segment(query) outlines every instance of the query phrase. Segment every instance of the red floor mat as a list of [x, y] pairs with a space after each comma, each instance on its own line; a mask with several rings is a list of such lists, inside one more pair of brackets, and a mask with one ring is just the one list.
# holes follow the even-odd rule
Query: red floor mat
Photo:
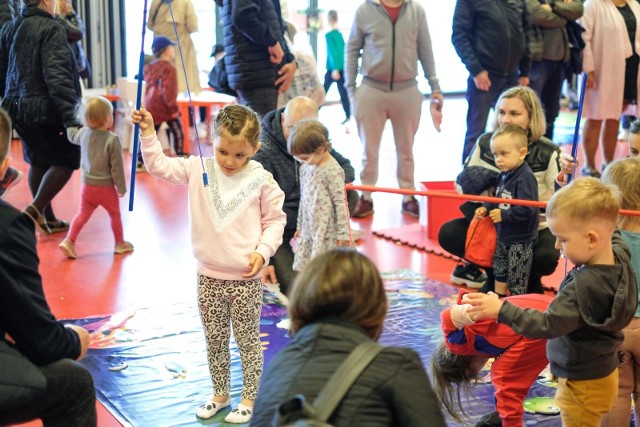
[[[457, 262], [460, 258], [449, 253], [442, 249], [437, 242], [427, 238], [427, 228], [415, 222], [414, 224], [371, 231], [375, 235], [395, 242], [398, 244], [404, 245], [451, 259]], [[558, 267], [552, 275], [543, 278], [543, 289], [556, 293], [564, 275], [565, 267], [564, 258], [560, 258]], [[573, 267], [569, 264], [567, 272]]]
[[460, 262], [460, 258], [450, 254], [442, 249], [436, 242], [427, 238], [427, 228], [417, 223], [414, 224], [371, 231], [375, 235], [393, 241], [399, 244], [404, 245], [448, 258]]

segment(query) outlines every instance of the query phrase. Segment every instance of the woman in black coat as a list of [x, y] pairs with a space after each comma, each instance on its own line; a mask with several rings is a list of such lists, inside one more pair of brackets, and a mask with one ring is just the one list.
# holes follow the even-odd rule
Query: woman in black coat
[[32, 218], [40, 234], [49, 234], [53, 231], [65, 231], [69, 224], [56, 218], [50, 206], [52, 200], [64, 186], [80, 163], [80, 148], [69, 141], [66, 134], [66, 128], [79, 126], [75, 116], [75, 109], [81, 98], [80, 93], [79, 79], [73, 54], [69, 47], [64, 29], [54, 18], [55, 0], [26, 0], [20, 16], [3, 26], [0, 35], [0, 92], [2, 99], [2, 106], [11, 116], [15, 128], [22, 141], [24, 158], [30, 165], [28, 181], [34, 200], [24, 211]]
[[[262, 378], [251, 425], [262, 426], [273, 425], [279, 405], [297, 394], [303, 394], [307, 402], [313, 402], [330, 377], [356, 346], [379, 337], [387, 311], [387, 300], [381, 278], [374, 264], [363, 255], [353, 249], [334, 249], [318, 256], [298, 275], [291, 292], [289, 311], [293, 341], [279, 352], [269, 364]], [[418, 354], [409, 348], [385, 347], [354, 383], [328, 421], [333, 426], [446, 426], [439, 404]]]

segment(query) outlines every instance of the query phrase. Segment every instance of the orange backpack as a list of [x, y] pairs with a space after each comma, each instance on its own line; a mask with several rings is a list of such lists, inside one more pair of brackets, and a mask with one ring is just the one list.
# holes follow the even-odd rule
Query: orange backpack
[[492, 260], [496, 247], [497, 234], [495, 225], [492, 221], [489, 216], [485, 216], [480, 220], [475, 217], [473, 218], [467, 231], [465, 250], [465, 259], [473, 263], [482, 267], [492, 267]]

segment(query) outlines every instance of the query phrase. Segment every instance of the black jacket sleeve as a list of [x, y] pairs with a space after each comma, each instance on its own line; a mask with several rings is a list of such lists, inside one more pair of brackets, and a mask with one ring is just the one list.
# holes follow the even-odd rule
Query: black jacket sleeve
[[475, 29], [475, 13], [473, 5], [473, 0], [457, 0], [454, 12], [452, 28], [452, 43], [458, 55], [473, 77], [485, 69], [478, 58], [474, 47]]
[[44, 295], [41, 277], [38, 270], [39, 261], [37, 256], [34, 226], [26, 216], [5, 203], [0, 202], [0, 332], [9, 334], [16, 343], [16, 348], [36, 365], [43, 365], [65, 358], [76, 359], [80, 353], [80, 343], [78, 335], [58, 322], [51, 312]]
[[343, 169], [345, 173], [345, 183], [351, 183], [355, 181], [355, 171], [349, 160], [343, 156], [334, 149], [332, 149], [330, 153]]

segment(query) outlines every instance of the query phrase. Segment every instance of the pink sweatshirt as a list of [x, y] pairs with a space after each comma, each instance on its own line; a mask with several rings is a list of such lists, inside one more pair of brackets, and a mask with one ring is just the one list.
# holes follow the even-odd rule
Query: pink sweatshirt
[[[269, 172], [258, 162], [251, 160], [243, 170], [232, 176], [225, 175], [219, 168], [214, 158], [205, 158], [204, 163], [208, 178], [208, 187], [203, 186], [203, 171], [199, 156], [192, 156], [186, 159], [167, 157], [163, 152], [160, 143], [155, 135], [141, 138], [142, 153], [148, 173], [172, 183], [188, 185], [189, 214], [193, 252], [197, 262], [197, 271], [201, 274], [218, 279], [233, 280], [247, 280], [241, 276], [251, 270], [248, 265], [252, 253], [257, 252], [265, 259], [265, 267], [281, 243], [287, 217], [283, 210], [284, 194]], [[260, 273], [253, 278], [260, 277]]]

